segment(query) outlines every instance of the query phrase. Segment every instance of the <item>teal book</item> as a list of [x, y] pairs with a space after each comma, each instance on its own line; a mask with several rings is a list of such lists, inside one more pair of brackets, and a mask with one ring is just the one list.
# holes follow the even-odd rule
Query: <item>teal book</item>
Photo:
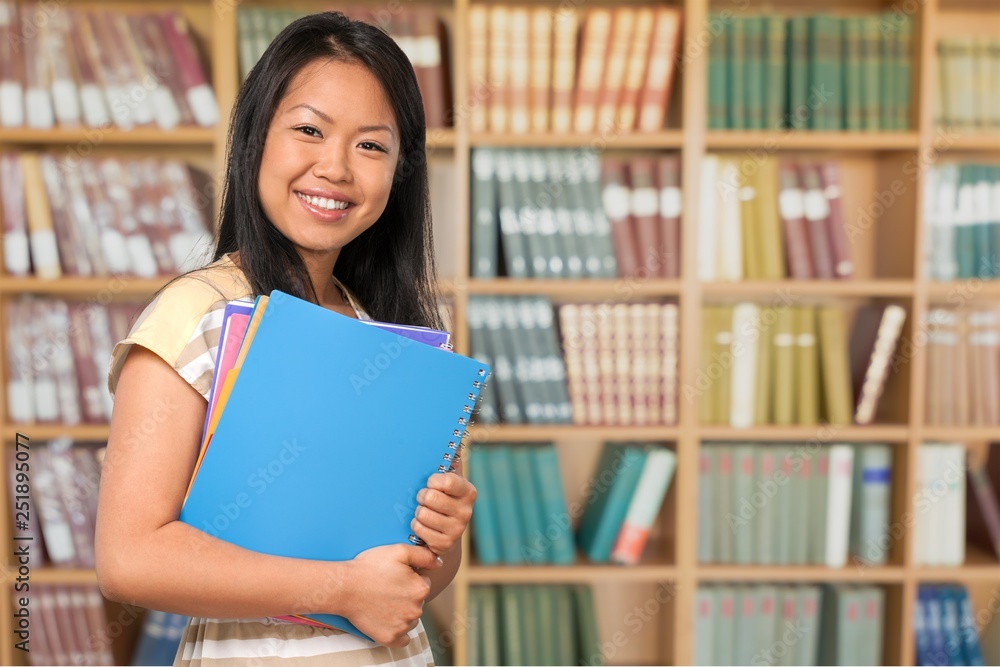
[[503, 561], [507, 564], [519, 564], [525, 562], [521, 548], [524, 535], [521, 522], [520, 500], [514, 480], [514, 468], [511, 447], [502, 445], [493, 445], [491, 455], [491, 485], [495, 492], [497, 515], [499, 526]]
[[791, 129], [807, 129], [810, 125], [811, 111], [809, 106], [810, 82], [810, 39], [809, 18], [802, 16], [795, 16], [788, 20], [787, 54], [788, 70], [788, 101], [787, 124]]
[[747, 18], [735, 18], [728, 29], [729, 37], [728, 67], [732, 75], [730, 79], [728, 118], [728, 129], [747, 129], [746, 94], [746, 88], [747, 84], [745, 66], [746, 52], [746, 28]]
[[481, 445], [476, 447], [467, 460], [469, 480], [475, 485], [478, 493], [472, 517], [472, 537], [479, 563], [485, 565], [493, 565], [502, 562], [501, 538], [499, 523], [496, 491], [493, 486], [490, 470], [492, 466], [492, 451], [489, 445]]
[[717, 25], [721, 28], [712, 38], [709, 49], [708, 84], [708, 129], [726, 129], [727, 125], [728, 93], [730, 87], [729, 78], [729, 61], [727, 56], [729, 33], [729, 22], [723, 21], [718, 14], [712, 14], [710, 21], [711, 25]]
[[530, 544], [532, 536], [540, 535], [543, 528], [540, 508], [541, 502], [534, 479], [533, 462], [531, 447], [522, 445], [510, 448], [510, 454], [513, 471], [514, 486], [518, 497], [519, 523], [522, 532], [519, 541], [522, 560], [534, 564], [539, 564], [547, 561], [546, 551]]
[[[180, 520], [213, 536], [249, 550], [277, 556], [332, 561], [349, 561], [362, 551], [377, 546], [420, 542], [410, 529], [418, 493], [433, 473], [449, 470], [470, 419], [475, 401], [490, 369], [481, 362], [377, 328], [274, 289], [269, 297], [265, 311], [180, 514]], [[330, 614], [309, 614], [308, 618], [364, 637], [347, 619]], [[380, 464], [368, 470], [358, 462], [377, 456]]]
[[761, 15], [744, 18], [744, 40], [743, 69], [745, 81], [745, 102], [746, 124], [747, 129], [764, 129], [764, 111], [766, 92], [766, 76], [765, 19]]
[[575, 562], [576, 548], [570, 516], [564, 494], [557, 453], [553, 444], [532, 447], [533, 467], [542, 515], [542, 532], [539, 538], [547, 548], [547, 561], [555, 564], [569, 565]]
[[587, 505], [580, 523], [578, 534], [578, 544], [592, 562], [608, 562], [616, 538], [627, 513], [628, 506], [641, 474], [646, 455], [645, 450], [639, 447], [618, 443], [606, 443], [601, 457], [592, 479], [593, 485], [588, 495]]
[[764, 118], [764, 129], [775, 130], [783, 127], [787, 95], [786, 68], [786, 48], [787, 20], [781, 15], [769, 15], [764, 18], [766, 25], [766, 55], [765, 59], [766, 69], [765, 85], [766, 95]]

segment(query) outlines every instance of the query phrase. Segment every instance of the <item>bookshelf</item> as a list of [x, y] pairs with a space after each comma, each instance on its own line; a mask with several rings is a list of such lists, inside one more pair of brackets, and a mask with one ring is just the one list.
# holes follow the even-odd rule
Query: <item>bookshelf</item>
[[[926, 240], [922, 212], [924, 169], [907, 179], [896, 201], [852, 246], [858, 268], [854, 280], [700, 283], [696, 275], [699, 166], [707, 152], [837, 158], [843, 168], [846, 217], [892, 185], [907, 164], [928, 165], [944, 157], [1000, 158], [1000, 136], [959, 136], [942, 139], [930, 111], [936, 84], [935, 43], [940, 36], [997, 32], [1000, 10], [992, 0], [926, 0], [899, 4], [884, 0], [794, 1], [727, 3], [715, 0], [679, 0], [684, 12], [684, 44], [697, 44], [710, 11], [887, 11], [896, 7], [914, 11], [910, 130], [897, 132], [707, 131], [707, 50], [685, 61], [672, 94], [668, 128], [653, 134], [583, 135], [470, 133], [462, 101], [469, 100], [467, 13], [475, 0], [429, 1], [448, 26], [456, 116], [455, 127], [428, 131], [429, 159], [452, 161], [457, 168], [452, 200], [461, 219], [470, 206], [470, 154], [475, 147], [590, 147], [611, 153], [680, 151], [683, 187], [682, 275], [677, 280], [479, 280], [469, 278], [469, 229], [465, 223], [452, 230], [454, 275], [442, 275], [441, 294], [452, 299], [458, 352], [468, 352], [466, 313], [472, 295], [547, 295], [554, 303], [621, 300], [620, 287], [627, 281], [629, 300], [676, 299], [680, 308], [680, 384], [694, 384], [698, 371], [702, 305], [745, 299], [765, 301], [781, 290], [808, 303], [838, 303], [849, 309], [866, 301], [896, 301], [907, 306], [906, 338], [914, 339], [929, 307], [959, 293], [983, 302], [1000, 296], [1000, 282], [930, 283], [921, 268]], [[1000, 566], [992, 556], [970, 548], [963, 568], [917, 567], [909, 530], [893, 546], [886, 566], [832, 569], [819, 566], [772, 567], [698, 564], [697, 554], [698, 451], [703, 441], [887, 442], [894, 450], [893, 520], [907, 513], [916, 487], [916, 448], [925, 440], [1000, 441], [1000, 427], [941, 428], [925, 426], [926, 350], [918, 346], [890, 385], [883, 407], [887, 418], [874, 426], [761, 426], [745, 429], [699, 424], [698, 405], [681, 397], [677, 427], [473, 426], [473, 442], [556, 442], [567, 488], [589, 474], [603, 439], [668, 441], [677, 455], [677, 469], [644, 562], [636, 567], [605, 567], [579, 561], [574, 566], [479, 566], [466, 535], [465, 560], [443, 602], [448, 609], [443, 630], [454, 618], [454, 664], [466, 664], [466, 635], [462, 630], [471, 584], [589, 583], [594, 586], [603, 641], [611, 640], [634, 603], [658, 600], [658, 611], [627, 644], [607, 656], [611, 664], [690, 664], [693, 659], [693, 604], [697, 585], [715, 582], [850, 582], [885, 586], [885, 664], [914, 664], [912, 610], [921, 583], [960, 582], [968, 586], [976, 610], [983, 608], [1000, 592]], [[205, 169], [219, 184], [224, 166], [227, 123], [212, 129], [191, 128], [165, 132], [150, 130], [0, 130], [0, 149], [75, 149], [100, 154], [152, 154], [181, 157]], [[187, 0], [177, 3], [67, 1], [74, 7], [112, 6], [123, 12], [177, 7], [189, 21], [207, 63], [223, 119], [227, 118], [239, 86], [236, 13], [238, 6], [279, 6], [271, 1]], [[78, 300], [147, 296], [166, 281], [128, 278], [39, 280], [0, 277], [0, 302], [26, 293], [62, 296]], [[80, 440], [107, 440], [107, 426], [58, 427], [9, 424], [5, 408], [0, 430], [8, 448], [20, 431], [38, 442], [64, 435]], [[94, 571], [46, 568], [31, 574], [34, 582], [95, 583]], [[116, 659], [124, 665], [139, 625], [126, 623], [116, 643]], [[11, 527], [6, 475], [0, 501], [0, 539], [10, 544]], [[23, 664], [23, 657], [7, 641], [0, 645], [0, 664]], [[303, 10], [329, 9], [329, 3], [296, 0], [280, 6]], [[5, 582], [17, 575], [9, 554], [2, 561]], [[0, 634], [10, 636], [11, 616], [0, 613]], [[9, 609], [12, 590], [6, 585], [0, 594], [0, 608]], [[0, 356], [0, 376], [7, 378], [6, 354]], [[110, 604], [109, 621], [123, 612]], [[558, 9], [559, 0], [537, 0]]]

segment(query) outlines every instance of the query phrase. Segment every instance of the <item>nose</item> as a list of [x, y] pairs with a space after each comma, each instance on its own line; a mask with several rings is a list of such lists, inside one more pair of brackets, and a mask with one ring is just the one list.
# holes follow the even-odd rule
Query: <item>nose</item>
[[353, 178], [348, 153], [346, 146], [337, 145], [325, 147], [318, 156], [313, 168], [313, 175], [334, 182], [351, 182]]

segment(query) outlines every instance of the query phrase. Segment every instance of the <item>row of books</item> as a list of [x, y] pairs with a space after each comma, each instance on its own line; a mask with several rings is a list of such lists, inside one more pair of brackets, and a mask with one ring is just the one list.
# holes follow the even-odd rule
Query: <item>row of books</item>
[[872, 564], [884, 564], [888, 550], [878, 546], [889, 522], [893, 454], [889, 445], [761, 445], [741, 444], [732, 445], [710, 444], [699, 449], [699, 560], [704, 563], [770, 564], [820, 564], [829, 567], [845, 567], [850, 553]]
[[211, 198], [205, 195], [207, 177], [179, 160], [99, 158], [66, 158], [53, 153], [0, 154], [0, 212], [3, 222], [3, 267], [9, 275], [53, 279], [65, 276], [137, 276], [146, 278], [171, 275], [202, 265], [213, 239], [208, 220]]
[[925, 443], [919, 447], [916, 459], [916, 482], [914, 498], [915, 520], [913, 524], [913, 559], [916, 564], [921, 565], [958, 567], [964, 564], [966, 540], [966, 447], [960, 443]]
[[622, 6], [581, 11], [571, 5], [558, 8], [513, 6], [496, 3], [471, 5], [469, 13], [469, 92], [475, 103], [470, 105], [469, 122], [472, 132], [592, 133], [655, 132], [664, 128], [676, 73], [675, 64], [681, 37], [681, 10], [675, 7]]
[[678, 413], [679, 318], [677, 305], [672, 303], [616, 303], [612, 304], [565, 304], [559, 308], [559, 320], [562, 336], [573, 422], [582, 425], [628, 425], [677, 424]]
[[935, 280], [976, 279], [986, 280], [1000, 278], [1000, 164], [946, 163], [931, 167], [926, 174], [924, 209], [925, 226], [927, 233], [925, 264], [927, 275]]
[[967, 590], [963, 586], [945, 585], [921, 585], [918, 590], [915, 612], [913, 616], [914, 636], [916, 647], [916, 664], [920, 666], [951, 665], [984, 665], [983, 652], [977, 629], [977, 624]]
[[477, 297], [469, 299], [467, 315], [469, 330], [470, 355], [493, 368], [494, 377], [484, 388], [480, 396], [477, 421], [481, 423], [570, 423], [573, 417], [572, 406], [567, 390], [566, 367], [561, 352], [551, 304], [543, 297]]
[[148, 610], [145, 615], [141, 632], [137, 641], [129, 664], [137, 667], [142, 666], [171, 665], [178, 651], [188, 620], [187, 616], [155, 610]]
[[498, 586], [470, 586], [469, 591], [469, 606], [468, 665], [603, 665], [605, 661], [597, 622], [594, 594], [588, 585], [502, 585]]
[[937, 46], [937, 84], [934, 95], [934, 119], [937, 125], [963, 132], [1000, 132], [1000, 36], [991, 38], [979, 36], [963, 35], [939, 40]]
[[7, 409], [11, 423], [39, 423], [71, 425], [109, 423], [113, 404], [105, 385], [108, 363], [114, 343], [126, 337], [137, 308], [136, 304], [116, 303], [105, 304], [26, 296], [4, 303], [7, 328], [5, 336], [8, 376]]
[[471, 275], [479, 279], [503, 275], [520, 278], [603, 278], [619, 276], [634, 278], [675, 278], [680, 276], [680, 226], [681, 204], [678, 155], [639, 156], [627, 161], [612, 157], [600, 157], [593, 150], [508, 150], [481, 148], [472, 153], [472, 190]]
[[128, 12], [60, 7], [54, 10], [42, 3], [20, 3], [4, 0], [0, 4], [0, 113], [0, 126], [9, 128], [26, 127], [42, 129], [80, 127], [129, 129], [143, 126], [170, 130], [178, 126], [215, 126], [220, 116], [213, 89], [201, 63], [197, 42], [184, 16], [178, 12]]
[[839, 585], [713, 585], [698, 587], [694, 612], [694, 665], [883, 665], [885, 592], [880, 587]]
[[[454, 124], [451, 109], [451, 87], [449, 73], [448, 40], [443, 27], [434, 9], [427, 7], [396, 7], [391, 9], [371, 10], [359, 7], [341, 8], [350, 18], [378, 25], [391, 36], [412, 63], [421, 93], [427, 128], [439, 128]], [[243, 80], [277, 34], [304, 13], [286, 9], [240, 7], [237, 12], [239, 63]]]
[[32, 582], [27, 610], [30, 616], [30, 635], [27, 645], [26, 657], [30, 665], [111, 665], [116, 664], [111, 650], [113, 640], [109, 635], [104, 601], [97, 584], [51, 584]]
[[[95, 567], [94, 544], [99, 485], [105, 450], [102, 444], [73, 442], [65, 437], [44, 443], [32, 443], [29, 457], [17, 459], [12, 448], [5, 459], [12, 506], [22, 505], [26, 498], [29, 508], [27, 520], [17, 526], [17, 535], [24, 538], [29, 546], [29, 567], [38, 568], [46, 565], [86, 569]], [[19, 469], [18, 464], [27, 461], [30, 472], [30, 488], [26, 494], [17, 490], [23, 490], [23, 464]]]
[[703, 281], [739, 281], [745, 279], [843, 279], [852, 276], [853, 266], [842, 210], [839, 169], [834, 161], [814, 162], [754, 158], [725, 154], [706, 156], [702, 164], [699, 221], [698, 278]]
[[713, 36], [709, 49], [708, 88], [708, 127], [714, 129], [777, 129], [784, 128], [822, 130], [908, 130], [913, 29], [911, 16], [903, 12], [889, 12], [880, 15], [834, 16], [825, 13], [790, 17], [774, 14], [728, 17], [723, 14], [710, 14], [708, 23]]
[[984, 305], [961, 308], [932, 308], [926, 315], [927, 364], [927, 392], [925, 398], [925, 422], [930, 425], [943, 426], [1000, 426], [1000, 308]]
[[734, 306], [708, 306], [703, 308], [701, 362], [695, 385], [685, 388], [685, 399], [699, 399], [701, 423], [748, 427], [756, 424], [813, 425], [821, 421], [833, 424], [872, 424], [892, 366], [893, 357], [907, 314], [899, 305], [864, 305], [857, 310], [848, 340], [845, 310], [836, 306], [803, 307], [789, 304], [765, 307], [752, 303], [740, 303]]

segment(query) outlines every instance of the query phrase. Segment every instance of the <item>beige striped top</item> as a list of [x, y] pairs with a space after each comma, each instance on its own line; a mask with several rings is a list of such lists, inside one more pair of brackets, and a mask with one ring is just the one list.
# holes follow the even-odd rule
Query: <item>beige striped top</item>
[[[434, 664], [423, 624], [410, 631], [410, 645], [401, 649], [390, 649], [341, 631], [265, 618], [243, 619], [214, 619], [193, 617], [187, 624], [174, 664], [189, 667], [309, 667], [322, 665], [351, 666], [390, 664], [423, 667]], [[225, 305], [229, 301], [241, 298], [252, 298], [245, 276], [227, 254], [195, 275], [182, 277], [167, 287], [140, 313], [127, 337], [114, 345], [108, 373], [108, 388], [113, 398], [121, 369], [132, 345], [142, 345], [158, 355], [207, 400], [213, 376]], [[347, 289], [337, 282], [359, 319], [370, 319]]]

